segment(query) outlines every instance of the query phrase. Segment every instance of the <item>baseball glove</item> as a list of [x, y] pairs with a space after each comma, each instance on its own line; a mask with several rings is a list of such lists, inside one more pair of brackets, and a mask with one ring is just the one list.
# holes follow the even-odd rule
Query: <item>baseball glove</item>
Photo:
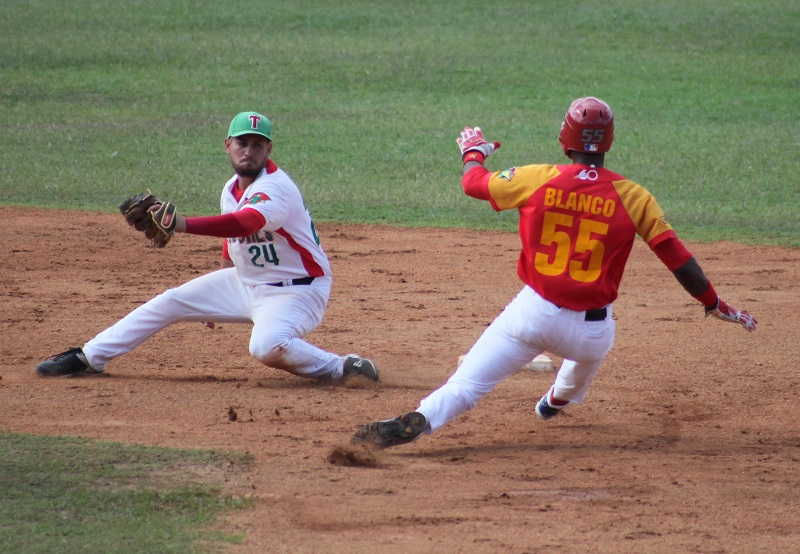
[[148, 191], [130, 197], [121, 203], [119, 208], [127, 223], [132, 226], [138, 231], [143, 232], [155, 248], [160, 248], [166, 246], [173, 236], [176, 222], [175, 214], [176, 210], [175, 205], [160, 200]]

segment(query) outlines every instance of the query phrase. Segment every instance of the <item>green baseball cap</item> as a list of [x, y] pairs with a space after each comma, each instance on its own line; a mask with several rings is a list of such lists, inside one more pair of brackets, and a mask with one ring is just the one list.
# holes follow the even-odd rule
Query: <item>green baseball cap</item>
[[272, 139], [272, 123], [267, 117], [259, 113], [250, 111], [238, 113], [231, 121], [228, 132], [228, 137], [235, 137], [247, 134], [257, 134], [263, 136], [271, 141]]

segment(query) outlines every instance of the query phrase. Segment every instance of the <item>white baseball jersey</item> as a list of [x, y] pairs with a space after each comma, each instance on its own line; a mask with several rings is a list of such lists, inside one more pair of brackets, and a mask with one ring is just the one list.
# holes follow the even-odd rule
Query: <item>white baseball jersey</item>
[[[340, 380], [343, 370], [343, 357], [314, 346], [301, 338], [319, 325], [324, 315], [332, 281], [329, 261], [318, 243], [317, 235], [298, 189], [286, 173], [270, 162], [237, 201], [235, 194], [236, 176], [226, 183], [221, 196], [221, 209], [223, 214], [243, 209], [256, 209], [265, 217], [267, 224], [250, 237], [226, 239], [228, 252], [235, 266], [213, 271], [156, 296], [83, 345], [83, 350], [91, 366], [100, 371], [112, 359], [132, 350], [157, 331], [177, 321], [249, 322], [253, 324], [249, 345], [250, 354], [265, 364], [310, 378], [330, 377]], [[273, 283], [292, 285], [291, 279], [315, 277], [315, 280], [291, 286], [264, 286]]]
[[221, 214], [230, 213], [244, 208], [258, 210], [266, 218], [266, 225], [253, 235], [246, 237], [228, 238], [228, 252], [242, 282], [248, 285], [257, 285], [306, 277], [319, 277], [331, 274], [329, 262], [319, 243], [319, 239], [312, 220], [297, 186], [285, 172], [273, 165], [274, 171], [268, 172], [263, 169], [257, 178], [244, 192], [238, 202], [233, 192], [239, 177], [233, 176], [224, 186], [221, 197]]

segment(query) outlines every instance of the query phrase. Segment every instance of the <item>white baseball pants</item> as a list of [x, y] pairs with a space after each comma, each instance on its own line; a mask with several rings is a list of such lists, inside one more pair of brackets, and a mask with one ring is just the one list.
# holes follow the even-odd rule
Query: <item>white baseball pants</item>
[[133, 350], [153, 334], [172, 323], [182, 321], [253, 322], [249, 345], [250, 354], [267, 365], [283, 369], [304, 377], [315, 378], [326, 376], [336, 379], [341, 378], [342, 358], [299, 339], [320, 324], [324, 316], [332, 281], [330, 277], [316, 278], [311, 284], [279, 287], [266, 285], [252, 286], [243, 284], [238, 277], [235, 268], [225, 268], [199, 277], [175, 288], [170, 289], [148, 301], [86, 343], [82, 348], [91, 366], [101, 371], [111, 359]]
[[461, 364], [444, 385], [422, 400], [417, 410], [426, 416], [432, 432], [463, 412], [473, 408], [481, 398], [507, 377], [516, 372], [538, 354], [547, 351], [565, 358], [550, 389], [556, 398], [576, 403], [583, 400], [594, 377], [613, 344], [615, 333], [615, 322], [612, 317], [612, 305], [607, 306], [608, 314], [604, 321], [585, 321], [585, 312], [560, 308], [542, 297], [526, 285], [485, 331], [465, 356]]

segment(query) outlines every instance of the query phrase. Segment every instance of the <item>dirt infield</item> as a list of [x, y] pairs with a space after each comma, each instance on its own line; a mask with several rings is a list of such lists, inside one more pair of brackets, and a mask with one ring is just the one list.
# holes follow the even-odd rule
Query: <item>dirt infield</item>
[[196, 323], [174, 325], [108, 366], [108, 376], [74, 379], [39, 379], [33, 375], [37, 361], [86, 340], [156, 293], [217, 267], [219, 240], [180, 235], [166, 250], [148, 249], [117, 215], [0, 208], [2, 236], [2, 369], [0, 375], [0, 428], [10, 431], [79, 436], [150, 445], [246, 450], [257, 458], [253, 473], [230, 476], [230, 490], [256, 498], [254, 509], [232, 515], [220, 525], [246, 534], [246, 541], [229, 552], [389, 552], [732, 553], [800, 551], [799, 331], [800, 250], [724, 243], [689, 245], [724, 298], [751, 310], [760, 322], [755, 333], [702, 316], [702, 310], [640, 241], [635, 246], [615, 309], [618, 320], [617, 342], [585, 402], [546, 424], [533, 417], [533, 403], [550, 384], [553, 373], [522, 371], [503, 383], [476, 408], [429, 437], [382, 453], [365, 468], [329, 463], [328, 454], [349, 440], [356, 424], [405, 412], [448, 377], [456, 361], [520, 287], [514, 273], [518, 240], [513, 233], [322, 224], [319, 231], [334, 268], [334, 290], [325, 321], [308, 339], [338, 353], [357, 352], [377, 360], [384, 383], [352, 382], [342, 386], [318, 385], [261, 365], [247, 355], [247, 325], [221, 325], [212, 331]]

